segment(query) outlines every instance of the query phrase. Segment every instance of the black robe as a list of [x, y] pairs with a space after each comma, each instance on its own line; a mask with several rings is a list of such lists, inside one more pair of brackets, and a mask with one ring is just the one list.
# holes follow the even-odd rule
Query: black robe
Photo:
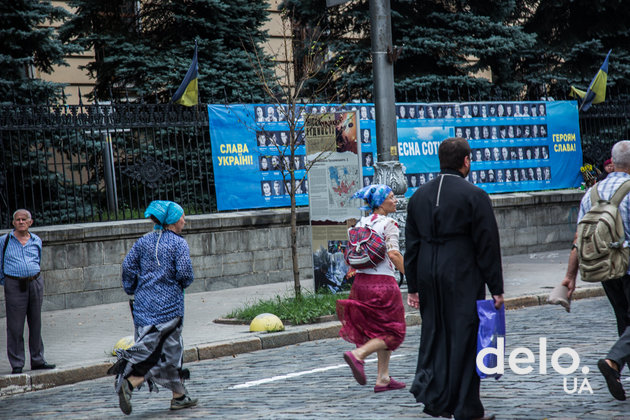
[[406, 228], [405, 268], [409, 293], [419, 292], [421, 320], [421, 339], [416, 374], [411, 390], [417, 401], [424, 404], [426, 413], [435, 416], [455, 414], [455, 418], [473, 418], [483, 416], [484, 410], [479, 394], [480, 381], [475, 367], [478, 320], [476, 301], [485, 298], [485, 284], [493, 295], [503, 294], [503, 282], [498, 228], [488, 194], [464, 179], [459, 171], [443, 170], [440, 176], [419, 188], [409, 200]]

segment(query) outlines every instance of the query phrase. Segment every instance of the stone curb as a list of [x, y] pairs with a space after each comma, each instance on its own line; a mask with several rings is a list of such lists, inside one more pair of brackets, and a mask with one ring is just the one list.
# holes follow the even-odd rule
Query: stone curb
[[[340, 321], [330, 321], [302, 326], [297, 326], [281, 332], [271, 333], [264, 333], [242, 339], [202, 344], [184, 350], [184, 362], [188, 363], [228, 356], [234, 356], [259, 350], [275, 348], [311, 341], [338, 337], [341, 326]], [[107, 369], [111, 366], [112, 362], [97, 362], [83, 367], [60, 369], [43, 372], [0, 376], [0, 397], [15, 394], [28, 392], [100, 378], [106, 376]], [[505, 306], [508, 310], [547, 304], [548, 293], [505, 299]], [[573, 300], [605, 296], [604, 290], [600, 286], [575, 290]], [[406, 324], [412, 327], [421, 323], [420, 315], [416, 312], [406, 314]]]

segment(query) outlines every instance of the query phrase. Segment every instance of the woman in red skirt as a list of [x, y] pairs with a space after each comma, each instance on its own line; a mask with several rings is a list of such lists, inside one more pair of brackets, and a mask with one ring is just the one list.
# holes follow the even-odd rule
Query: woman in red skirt
[[399, 250], [399, 229], [397, 223], [387, 215], [396, 211], [396, 199], [390, 187], [383, 185], [369, 185], [356, 193], [351, 197], [364, 199], [365, 205], [360, 209], [371, 211], [370, 215], [361, 218], [356, 226], [369, 226], [386, 239], [387, 253], [385, 259], [373, 269], [358, 269], [348, 299], [337, 301], [337, 313], [342, 325], [340, 336], [357, 346], [355, 350], [344, 352], [344, 358], [352, 370], [354, 377], [361, 386], [367, 383], [364, 369], [364, 360], [376, 351], [378, 360], [378, 370], [374, 392], [380, 392], [404, 388], [405, 384], [395, 380], [389, 376], [389, 363], [391, 352], [400, 346], [404, 339], [406, 330], [405, 313], [400, 290], [394, 275], [395, 268], [404, 274], [403, 257]]

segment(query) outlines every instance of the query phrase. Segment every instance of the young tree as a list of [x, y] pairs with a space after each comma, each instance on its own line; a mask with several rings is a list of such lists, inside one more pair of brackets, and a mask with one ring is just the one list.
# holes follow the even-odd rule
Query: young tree
[[58, 97], [61, 85], [45, 81], [35, 77], [35, 70], [45, 73], [50, 73], [55, 65], [67, 65], [64, 56], [77, 49], [72, 45], [64, 45], [59, 39], [55, 28], [46, 25], [54, 21], [62, 21], [70, 15], [62, 8], [53, 6], [50, 1], [6, 0], [0, 0], [0, 15], [3, 21], [2, 36], [0, 36], [0, 48], [2, 65], [0, 65], [0, 103], [45, 103]]
[[263, 23], [268, 19], [267, 2], [263, 0], [212, 2], [205, 0], [173, 1], [151, 0], [131, 1], [127, 0], [70, 0], [70, 5], [76, 8], [76, 16], [63, 27], [61, 32], [64, 40], [75, 40], [85, 49], [94, 48], [95, 60], [84, 67], [97, 82], [92, 96], [99, 98], [109, 98], [110, 92], [116, 97], [124, 97], [128, 93], [141, 97], [158, 96], [161, 101], [167, 102], [181, 82], [188, 68], [193, 53], [194, 41], [198, 41], [198, 59], [200, 67], [199, 90], [201, 101], [210, 101], [212, 97], [222, 101], [260, 100], [263, 96], [262, 90], [252, 89], [250, 81], [256, 79], [256, 69], [252, 68], [239, 39], [240, 34], [247, 34], [257, 42], [253, 47], [259, 55], [258, 45], [266, 40], [267, 35], [262, 29]]
[[[282, 13], [282, 26], [283, 40], [275, 50], [270, 46], [275, 63], [276, 77], [270, 79], [266, 71], [270, 63], [264, 63], [266, 57], [257, 54], [251, 46], [253, 39], [243, 42], [253, 67], [257, 68], [258, 84], [264, 90], [266, 101], [274, 106], [280, 114], [280, 119], [286, 121], [289, 129], [288, 143], [278, 142], [275, 146], [281, 159], [289, 164], [280, 165], [290, 199], [290, 236], [295, 299], [301, 298], [301, 287], [298, 258], [297, 237], [297, 214], [296, 195], [298, 190], [304, 187], [306, 177], [297, 180], [295, 172], [301, 169], [294, 163], [298, 146], [304, 144], [304, 127], [322, 121], [326, 114], [307, 113], [305, 105], [317, 102], [335, 102], [339, 98], [334, 95], [328, 96], [322, 99], [335, 78], [339, 76], [339, 71], [326, 60], [327, 49], [321, 39], [321, 33], [315, 24], [314, 29], [298, 40], [292, 40], [291, 33], [295, 24], [292, 14], [286, 8]], [[336, 145], [332, 144], [330, 148], [318, 153], [316, 157], [304, 162], [304, 169], [307, 174], [312, 166], [336, 150]], [[265, 132], [263, 126], [255, 129]]]

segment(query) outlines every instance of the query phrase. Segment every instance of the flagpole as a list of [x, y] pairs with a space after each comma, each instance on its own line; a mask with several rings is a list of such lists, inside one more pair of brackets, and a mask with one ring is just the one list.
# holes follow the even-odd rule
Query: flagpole
[[[197, 91], [197, 109], [201, 101], [200, 94], [200, 90], [198, 86]], [[195, 38], [195, 50], [197, 53], [197, 61], [198, 59], [198, 40], [199, 39]], [[199, 75], [198, 76], [199, 78]]]

